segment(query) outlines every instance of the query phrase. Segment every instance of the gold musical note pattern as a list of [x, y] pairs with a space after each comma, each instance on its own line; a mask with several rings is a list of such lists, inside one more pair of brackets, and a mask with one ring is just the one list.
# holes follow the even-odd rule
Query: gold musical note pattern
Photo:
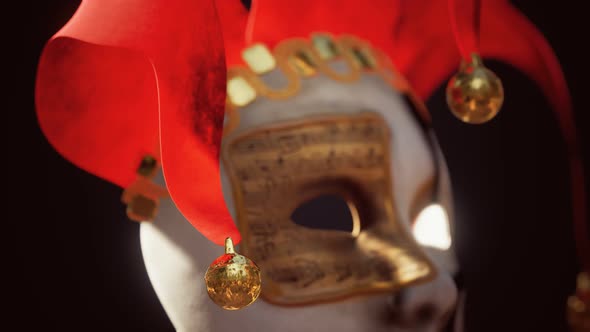
[[[223, 157], [231, 179], [239, 229], [242, 235], [241, 251], [260, 266], [262, 273], [262, 297], [273, 303], [288, 305], [336, 300], [343, 297], [380, 291], [391, 291], [403, 286], [429, 278], [433, 273], [433, 267], [413, 239], [399, 223], [394, 204], [391, 182], [390, 131], [380, 114], [364, 111], [353, 115], [336, 115], [316, 117], [302, 121], [286, 123], [242, 133], [224, 144]], [[355, 211], [354, 216], [360, 224], [360, 230], [355, 234], [349, 232], [307, 228], [291, 221], [291, 214], [301, 204], [324, 194], [334, 194], [344, 198]]]

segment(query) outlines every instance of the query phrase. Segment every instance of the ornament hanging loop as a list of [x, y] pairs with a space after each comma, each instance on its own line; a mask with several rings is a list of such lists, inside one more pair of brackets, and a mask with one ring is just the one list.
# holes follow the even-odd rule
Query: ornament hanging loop
[[225, 239], [225, 254], [236, 254], [234, 247], [233, 242], [231, 238], [232, 237], [229, 237]]
[[[473, 67], [483, 67], [483, 62], [480, 56], [476, 53], [472, 53], [470, 59], [469, 65]], [[466, 65], [467, 63], [464, 61], [461, 62]]]

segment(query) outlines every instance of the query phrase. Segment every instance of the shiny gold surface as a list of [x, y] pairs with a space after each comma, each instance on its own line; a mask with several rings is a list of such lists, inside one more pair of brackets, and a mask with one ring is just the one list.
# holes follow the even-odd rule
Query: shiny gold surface
[[150, 221], [155, 218], [158, 206], [156, 200], [151, 199], [141, 194], [138, 194], [133, 196], [127, 206], [126, 212], [128, 216], [131, 220]]
[[268, 72], [272, 70], [276, 67], [276, 63], [275, 59], [269, 49], [265, 45], [261, 43], [257, 43], [247, 48], [242, 52], [242, 56], [244, 60], [248, 65], [253, 72], [257, 74], [263, 74]]
[[317, 66], [315, 62], [312, 58], [313, 56], [308, 52], [304, 50], [300, 50], [289, 56], [289, 61], [293, 68], [295, 68], [298, 73], [302, 76], [306, 77], [313, 76], [317, 71]]
[[209, 267], [205, 275], [205, 280], [209, 297], [218, 305], [227, 310], [239, 310], [253, 303], [259, 296], [261, 289], [261, 277], [260, 270], [252, 260], [235, 252], [231, 238], [227, 238], [225, 242], [225, 254], [217, 258]]
[[241, 107], [245, 106], [255, 100], [256, 96], [256, 92], [252, 86], [242, 77], [238, 76], [228, 78], [227, 87], [227, 96], [230, 100], [233, 105]]
[[459, 71], [456, 75], [452, 77], [447, 86], [446, 94], [448, 106], [454, 115], [461, 120], [467, 123], [478, 124], [484, 123], [494, 118], [499, 111], [503, 103], [504, 97], [503, 87], [500, 79], [491, 71], [483, 65], [478, 55], [473, 54], [471, 63], [463, 62]]
[[378, 66], [376, 59], [372, 53], [372, 49], [369, 44], [355, 37], [346, 35], [340, 38], [339, 41], [350, 53], [357, 67], [367, 70], [372, 70], [377, 68]]
[[137, 177], [135, 181], [126, 188], [123, 192], [121, 199], [127, 206], [126, 213], [129, 219], [139, 222], [148, 222], [153, 221], [157, 213], [160, 199], [169, 197], [167, 189], [153, 183], [152, 179], [155, 175], [158, 168], [158, 164], [157, 159], [149, 155], [145, 155], [142, 159], [137, 169]]
[[[318, 63], [318, 67], [323, 74], [336, 81], [344, 83], [349, 83], [358, 81], [364, 68], [359, 64], [351, 46], [363, 43], [362, 41], [353, 36], [347, 35], [343, 35], [338, 38], [334, 38], [333, 41], [336, 56], [329, 61], [322, 61]], [[334, 65], [336, 64], [344, 64], [346, 69], [345, 71], [335, 70]], [[328, 35], [325, 35], [324, 38], [332, 38]], [[317, 52], [314, 46], [313, 51]]]
[[[351, 35], [343, 35], [336, 38], [326, 33], [316, 34], [311, 35], [311, 40], [300, 38], [291, 38], [278, 43], [272, 52], [263, 44], [256, 44], [246, 49], [243, 53], [243, 57], [248, 66], [236, 66], [228, 69], [227, 97], [226, 106], [228, 117], [224, 130], [225, 137], [239, 126], [239, 109], [245, 107], [260, 97], [275, 100], [284, 100], [294, 97], [300, 92], [302, 79], [322, 74], [336, 81], [344, 83], [350, 83], [358, 81], [364, 72], [376, 73], [395, 89], [411, 95], [408, 82], [397, 72], [386, 54], [372, 47], [369, 43]], [[275, 69], [286, 78], [286, 85], [278, 87], [270, 87], [263, 79], [264, 75]]]
[[[286, 86], [280, 87], [272, 87], [267, 85], [258, 75], [247, 68], [241, 67], [233, 67], [228, 70], [228, 79], [236, 77], [243, 77], [255, 90], [257, 95], [271, 99], [276, 99], [278, 100], [290, 98], [298, 93], [300, 86], [300, 81], [298, 73], [293, 69], [291, 67], [287, 60], [278, 62], [278, 67], [287, 78], [287, 82]], [[238, 107], [240, 105], [234, 105]]]
[[[356, 295], [378, 292], [390, 292], [407, 285], [426, 280], [434, 275], [434, 268], [414, 240], [401, 225], [395, 209], [390, 170], [390, 135], [388, 127], [380, 115], [370, 112], [363, 112], [356, 115], [338, 115], [327, 117], [319, 117], [251, 131], [224, 142], [222, 150], [224, 162], [231, 177], [239, 227], [242, 237], [241, 247], [243, 252], [257, 262], [261, 268], [263, 282], [262, 297], [271, 302], [284, 305], [294, 305], [332, 301]], [[311, 229], [296, 224], [290, 219], [293, 211], [302, 203], [325, 194], [338, 194], [350, 204], [353, 217], [360, 221], [353, 233], [340, 231]]]
[[568, 298], [567, 305], [567, 320], [573, 332], [590, 332], [590, 277], [587, 272], [583, 272], [578, 275], [577, 282], [577, 287], [576, 294]]
[[330, 60], [338, 56], [339, 56], [339, 52], [331, 36], [326, 34], [318, 34], [320, 33], [312, 35], [311, 37], [313, 45], [322, 60]]

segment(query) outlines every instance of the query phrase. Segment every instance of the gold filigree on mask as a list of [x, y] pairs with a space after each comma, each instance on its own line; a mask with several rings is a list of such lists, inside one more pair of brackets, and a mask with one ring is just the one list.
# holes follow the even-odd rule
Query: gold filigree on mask
[[[435, 273], [432, 264], [400, 222], [395, 206], [391, 182], [390, 131], [382, 117], [374, 112], [362, 112], [356, 115], [334, 115], [326, 117], [315, 117], [253, 130], [229, 139], [222, 147], [223, 159], [231, 179], [239, 229], [242, 235], [241, 250], [261, 267], [263, 284], [262, 297], [273, 303], [284, 305], [295, 305], [331, 301], [352, 296], [377, 292], [389, 292], [431, 278]], [[355, 234], [341, 231], [310, 229], [296, 224], [290, 219], [293, 212], [301, 204], [326, 193], [341, 196], [355, 208], [356, 218], [360, 219], [360, 229]]]

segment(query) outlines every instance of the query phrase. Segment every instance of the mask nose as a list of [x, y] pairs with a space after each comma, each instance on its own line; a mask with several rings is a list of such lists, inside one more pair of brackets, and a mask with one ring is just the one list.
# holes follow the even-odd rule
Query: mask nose
[[395, 327], [402, 326], [409, 329], [420, 328], [421, 331], [439, 331], [446, 323], [452, 312], [457, 300], [457, 288], [452, 278], [447, 274], [443, 273], [439, 273], [436, 278], [426, 283], [421, 284], [404, 288], [390, 298], [388, 310], [388, 318]]

